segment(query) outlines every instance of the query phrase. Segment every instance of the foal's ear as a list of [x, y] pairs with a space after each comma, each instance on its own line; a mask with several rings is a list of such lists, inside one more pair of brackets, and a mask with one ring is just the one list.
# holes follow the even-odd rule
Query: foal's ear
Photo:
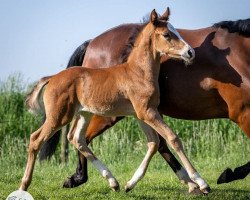
[[151, 12], [150, 17], [150, 22], [154, 24], [155, 25], [158, 20], [158, 15], [155, 10], [155, 9]]
[[168, 6], [167, 9], [160, 18], [160, 20], [163, 20], [168, 21], [170, 14], [170, 10]]

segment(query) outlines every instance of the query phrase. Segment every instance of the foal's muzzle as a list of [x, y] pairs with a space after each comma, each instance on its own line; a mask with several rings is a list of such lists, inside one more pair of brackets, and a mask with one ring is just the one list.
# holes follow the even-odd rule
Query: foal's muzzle
[[192, 63], [195, 57], [195, 52], [193, 48], [192, 47], [188, 47], [188, 48], [182, 56], [182, 57], [186, 64], [188, 64], [188, 65]]

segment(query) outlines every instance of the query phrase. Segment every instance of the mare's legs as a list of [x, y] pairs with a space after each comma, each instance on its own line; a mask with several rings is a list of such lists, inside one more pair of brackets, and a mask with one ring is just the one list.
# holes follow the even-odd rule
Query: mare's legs
[[90, 149], [88, 148], [85, 134], [86, 132], [91, 119], [92, 114], [86, 113], [81, 113], [81, 115], [75, 120], [71, 130], [70, 131], [68, 135], [68, 139], [78, 150], [80, 152], [89, 160], [92, 162], [92, 163], [98, 170], [103, 177], [106, 178], [109, 183], [111, 188], [116, 191], [119, 190], [119, 185], [118, 183], [108, 168], [99, 160], [96, 157]]
[[235, 169], [233, 172], [232, 169], [228, 168], [220, 175], [217, 181], [217, 184], [228, 183], [236, 180], [243, 179], [250, 173], [250, 162], [246, 163], [246, 164], [236, 168]]
[[[93, 116], [87, 129], [86, 136], [86, 143], [89, 144], [92, 140], [93, 139], [104, 132], [104, 131], [113, 126], [119, 121], [124, 118], [122, 117], [104, 117], [96, 115], [93, 115]], [[67, 188], [71, 188], [76, 187], [86, 182], [87, 182], [88, 178], [87, 161], [87, 160], [83, 154], [81, 154], [78, 150], [78, 164], [76, 170], [76, 172], [64, 182], [63, 187]], [[76, 127], [75, 126], [74, 130], [72, 125], [71, 131], [74, 132]]]
[[138, 111], [137, 109], [137, 117], [142, 120], [149, 125], [159, 133], [176, 152], [183, 164], [187, 170], [189, 176], [193, 181], [199, 185], [201, 191], [204, 191], [202, 192], [207, 193], [211, 190], [210, 189], [207, 183], [202, 179], [185, 154], [183, 148], [182, 144], [180, 140], [176, 134], [165, 124], [162, 118], [157, 110], [152, 108], [144, 109], [141, 107], [138, 108], [142, 108]]
[[153, 131], [148, 125], [141, 121], [139, 121], [141, 127], [146, 135], [148, 143], [148, 150], [142, 162], [139, 167], [136, 171], [131, 179], [127, 183], [125, 187], [126, 192], [127, 192], [134, 188], [134, 187], [138, 182], [138, 181], [142, 179], [145, 174], [148, 167], [149, 163], [151, 159], [158, 149], [159, 145], [159, 141], [158, 134]]

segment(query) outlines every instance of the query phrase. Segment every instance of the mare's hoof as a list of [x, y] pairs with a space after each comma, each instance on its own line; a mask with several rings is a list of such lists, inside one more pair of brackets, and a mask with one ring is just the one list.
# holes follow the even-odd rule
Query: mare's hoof
[[227, 168], [219, 177], [217, 181], [217, 184], [227, 183], [232, 181], [234, 177], [234, 174], [232, 170], [233, 169]]
[[73, 188], [83, 184], [87, 182], [88, 178], [84, 178], [74, 175], [73, 175], [70, 177], [64, 182], [63, 187], [64, 188]]

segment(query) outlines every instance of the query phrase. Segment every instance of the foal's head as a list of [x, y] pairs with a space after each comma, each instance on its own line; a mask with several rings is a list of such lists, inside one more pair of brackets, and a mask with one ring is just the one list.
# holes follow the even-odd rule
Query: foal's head
[[168, 7], [166, 11], [161, 17], [158, 17], [158, 15], [155, 10], [151, 11], [149, 26], [150, 24], [154, 28], [154, 32], [153, 39], [155, 51], [159, 52], [159, 53], [168, 55], [168, 57], [178, 59], [184, 60], [185, 64], [190, 64], [193, 60], [195, 56], [195, 53], [192, 47], [191, 47], [185, 42], [177, 31], [168, 21], [170, 13], [170, 11]]

